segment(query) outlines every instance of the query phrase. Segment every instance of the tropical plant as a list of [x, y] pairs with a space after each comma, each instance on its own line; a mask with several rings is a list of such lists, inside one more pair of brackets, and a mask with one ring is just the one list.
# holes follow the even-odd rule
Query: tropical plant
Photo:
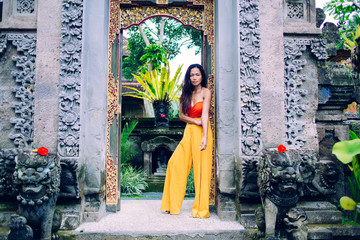
[[324, 8], [324, 9], [328, 11], [330, 15], [333, 15], [335, 19], [340, 21], [340, 23], [344, 23], [350, 19], [355, 15], [360, 12], [360, 3], [356, 0], [329, 0], [326, 4]]
[[[158, 70], [162, 67], [160, 66], [167, 61], [166, 56], [166, 51], [161, 45], [153, 44], [149, 44], [145, 49], [146, 53], [139, 59], [144, 62], [145, 62], [145, 65], [141, 68], [141, 72], [144, 73], [148, 70], [150, 71], [154, 70]], [[145, 66], [148, 65], [147, 67]]]
[[138, 123], [138, 120], [132, 120], [130, 121], [125, 123], [125, 124], [122, 130], [121, 137], [121, 163], [124, 164], [128, 163], [128, 161], [132, 159], [136, 154], [130, 148], [128, 143], [128, 139], [130, 135]]
[[[360, 148], [360, 140], [356, 133], [350, 130], [350, 135], [353, 140], [343, 141], [337, 142], [333, 147], [332, 153], [335, 154], [338, 159], [344, 164], [348, 165], [351, 172], [351, 176], [348, 176], [348, 180], [350, 185], [350, 189], [352, 194], [352, 198], [344, 196], [340, 199], [340, 204], [344, 210], [355, 210], [356, 206], [360, 203], [360, 164], [359, 160]], [[354, 221], [357, 223], [358, 215], [357, 211], [354, 211]]]
[[355, 34], [355, 29], [360, 23], [360, 2], [357, 0], [329, 0], [327, 4], [325, 5], [324, 10], [334, 17], [338, 22], [339, 31], [342, 37], [338, 43], [337, 44], [337, 49], [342, 49], [346, 48], [344, 44], [346, 40], [343, 36], [350, 39], [352, 34]]
[[133, 79], [132, 74], [141, 71], [144, 67], [144, 63], [146, 68], [148, 67], [146, 61], [143, 57], [146, 53], [145, 48], [151, 45], [161, 46], [166, 52], [165, 58], [169, 61], [173, 59], [180, 53], [183, 47], [191, 48], [194, 47], [196, 48], [195, 54], [199, 54], [201, 49], [202, 42], [201, 31], [198, 31], [191, 27], [186, 27], [176, 20], [171, 18], [163, 17], [155, 17], [145, 21], [138, 26], [134, 26], [128, 29], [126, 32], [128, 42], [127, 49], [130, 53], [128, 57], [124, 59], [122, 67], [123, 69], [123, 76], [127, 79]]
[[124, 165], [126, 166], [122, 166], [121, 171], [121, 191], [123, 194], [130, 195], [140, 195], [148, 186], [145, 175], [143, 169], [133, 167], [132, 165], [128, 164]]
[[155, 70], [150, 71], [152, 72], [147, 71], [138, 75], [132, 74], [135, 78], [140, 84], [143, 87], [144, 91], [134, 88], [135, 87], [123, 86], [134, 91], [128, 92], [123, 94], [123, 96], [129, 96], [142, 99], [146, 99], [150, 102], [159, 101], [169, 102], [173, 100], [179, 100], [178, 93], [181, 86], [179, 82], [179, 79], [181, 75], [181, 69], [183, 65], [179, 66], [173, 78], [170, 80], [170, 69], [168, 64], [167, 64], [161, 68], [161, 71]]
[[121, 192], [128, 195], [139, 195], [142, 191], [146, 189], [148, 185], [145, 180], [145, 175], [143, 170], [135, 168], [128, 162], [133, 159], [133, 157], [137, 155], [137, 152], [134, 152], [131, 148], [129, 137], [134, 129], [138, 123], [138, 120], [131, 120], [125, 123], [121, 135]]
[[356, 46], [357, 46], [357, 41], [356, 41], [360, 36], [360, 25], [357, 25], [355, 32], [350, 32], [352, 39], [349, 36], [349, 38], [344, 34], [342, 34], [342, 38], [343, 37], [345, 41], [344, 45], [345, 47], [353, 52], [354, 51]]
[[171, 100], [169, 112], [169, 118], [171, 119], [180, 117], [179, 116], [179, 101], [177, 100], [173, 100], [172, 102]]

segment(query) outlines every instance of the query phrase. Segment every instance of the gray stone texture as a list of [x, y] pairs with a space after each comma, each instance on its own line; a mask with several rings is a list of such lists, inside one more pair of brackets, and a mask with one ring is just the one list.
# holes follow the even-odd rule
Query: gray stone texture
[[239, 110], [239, 84], [238, 55], [239, 47], [237, 39], [239, 38], [237, 25], [232, 23], [238, 22], [238, 13], [237, 9], [238, 1], [233, 0], [224, 2], [225, 1], [215, 0], [215, 56], [215, 77], [216, 81], [215, 88], [215, 102], [216, 116], [215, 135], [216, 139], [215, 141], [217, 168], [216, 178], [218, 187], [219, 194], [230, 194], [229, 201], [223, 202], [220, 196], [217, 200], [217, 213], [221, 219], [231, 220], [236, 220], [236, 212], [232, 210], [230, 212], [223, 209], [224, 204], [231, 205], [235, 210], [235, 202], [231, 198], [235, 197], [235, 158], [239, 153]]
[[275, 147], [285, 142], [285, 113], [284, 102], [285, 98], [284, 87], [284, 65], [283, 26], [282, 11], [283, 13], [283, 1], [275, 0], [266, 1], [262, 0], [259, 7], [260, 13], [260, 34], [261, 42], [260, 46], [261, 88], [261, 117], [263, 144], [263, 148]]
[[237, 1], [216, 1], [215, 8], [215, 31], [217, 32], [215, 42], [215, 56], [216, 54], [215, 64], [216, 68], [215, 72], [216, 85], [215, 83], [216, 129], [216, 158], [218, 167], [217, 174], [217, 179], [219, 186], [219, 191], [222, 193], [235, 194], [234, 173], [230, 166], [234, 165], [235, 157], [238, 153], [239, 146], [238, 131], [239, 112], [238, 107], [239, 104], [238, 99], [239, 89], [238, 84], [238, 64], [237, 66], [238, 51], [233, 51], [238, 48], [238, 44], [236, 40], [238, 39], [238, 34], [237, 26], [232, 22], [237, 22], [237, 13], [236, 9]]
[[57, 152], [58, 115], [59, 104], [58, 99], [59, 90], [60, 58], [61, 21], [61, 10], [62, 0], [38, 0], [38, 7], [37, 30], [37, 51], [36, 62], [34, 102], [34, 145], [37, 147], [43, 146], [49, 149], [50, 152]]
[[98, 199], [100, 203], [96, 211], [93, 209], [89, 210], [92, 214], [88, 213], [84, 215], [84, 221], [92, 221], [100, 219], [105, 213], [104, 199], [105, 183], [106, 143], [106, 114], [107, 92], [107, 86], [106, 82], [107, 76], [107, 60], [108, 46], [107, 42], [108, 22], [108, 1], [102, 0], [100, 1], [84, 1], [83, 34], [82, 76], [80, 105], [81, 109], [80, 116], [80, 122], [81, 128], [80, 132], [79, 167], [84, 169], [84, 176], [80, 177], [84, 179], [83, 190], [85, 195], [99, 195]]
[[0, 89], [0, 131], [2, 136], [5, 136], [0, 138], [0, 148], [3, 149], [10, 148], [14, 148], [15, 146], [8, 136], [13, 132], [13, 124], [11, 124], [10, 119], [16, 117], [16, 115], [12, 107], [12, 103], [17, 101], [11, 89], [17, 86], [16, 82], [11, 74], [11, 72], [15, 70], [14, 62], [10, 59], [18, 54], [15, 48], [11, 44], [7, 44], [10, 45], [5, 49], [0, 61], [1, 66], [0, 75], [0, 80], [1, 84]]
[[158, 239], [248, 239], [248, 234], [241, 224], [236, 221], [225, 222], [220, 219], [216, 214], [212, 213], [210, 217], [206, 219], [190, 218], [193, 200], [184, 200], [180, 214], [176, 215], [172, 215], [163, 213], [159, 210], [161, 204], [161, 200], [150, 200], [146, 201], [130, 200], [122, 200], [123, 209], [119, 213], [108, 215], [99, 221], [99, 223], [82, 223], [73, 233], [75, 239]]

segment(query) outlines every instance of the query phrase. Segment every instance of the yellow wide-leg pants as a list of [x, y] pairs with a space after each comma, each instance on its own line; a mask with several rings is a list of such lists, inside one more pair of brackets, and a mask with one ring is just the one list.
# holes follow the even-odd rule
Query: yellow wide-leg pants
[[168, 163], [161, 206], [161, 210], [170, 211], [170, 214], [179, 214], [186, 191], [187, 178], [193, 163], [194, 174], [195, 194], [195, 198], [192, 210], [192, 217], [207, 218], [210, 216], [209, 209], [209, 203], [210, 185], [212, 169], [212, 165], [213, 137], [210, 125], [208, 122], [208, 141], [206, 149], [200, 152], [200, 144], [204, 134], [202, 126], [187, 123], [183, 137], [170, 159]]

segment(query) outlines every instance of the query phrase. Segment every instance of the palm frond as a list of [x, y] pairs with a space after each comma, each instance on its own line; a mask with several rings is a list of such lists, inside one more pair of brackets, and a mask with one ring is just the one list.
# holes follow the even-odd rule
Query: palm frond
[[173, 78], [170, 80], [170, 69], [168, 63], [159, 70], [147, 71], [144, 73], [138, 73], [138, 75], [133, 74], [134, 77], [140, 84], [143, 87], [144, 91], [139, 90], [135, 88], [124, 86], [126, 88], [133, 90], [133, 92], [124, 93], [123, 96], [129, 96], [148, 100], [149, 102], [160, 101], [165, 101], [169, 102], [173, 100], [177, 100], [179, 99], [177, 95], [181, 87], [179, 83], [179, 79], [181, 74], [182, 65], [179, 66]]

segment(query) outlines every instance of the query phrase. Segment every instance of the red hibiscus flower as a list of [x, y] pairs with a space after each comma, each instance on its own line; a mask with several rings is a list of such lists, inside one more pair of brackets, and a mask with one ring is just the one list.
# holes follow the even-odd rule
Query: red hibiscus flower
[[279, 152], [286, 152], [287, 148], [283, 145], [281, 145], [277, 146], [278, 153]]
[[47, 148], [43, 147], [40, 147], [37, 151], [39, 155], [46, 156], [48, 153], [49, 152]]
[[159, 115], [163, 118], [165, 118], [167, 116], [164, 114]]

